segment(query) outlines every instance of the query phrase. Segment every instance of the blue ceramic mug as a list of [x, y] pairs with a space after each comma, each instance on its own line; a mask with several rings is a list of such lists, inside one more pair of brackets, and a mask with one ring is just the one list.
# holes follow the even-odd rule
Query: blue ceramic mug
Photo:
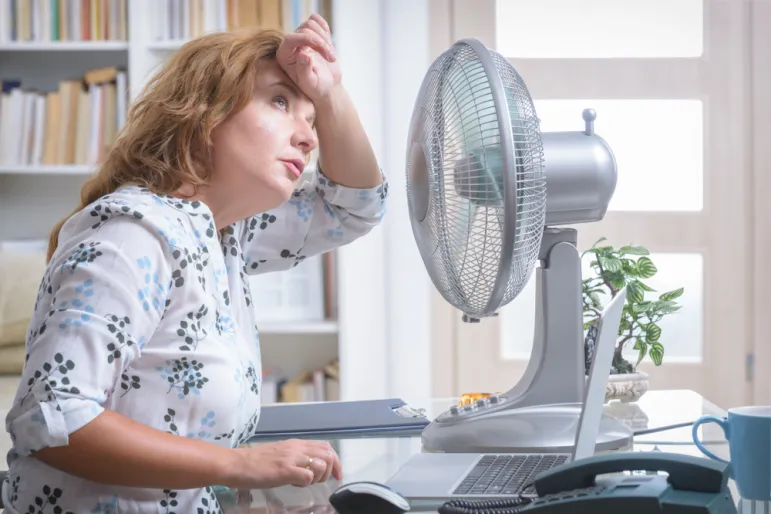
[[747, 406], [729, 409], [727, 419], [713, 416], [703, 416], [696, 421], [692, 428], [693, 441], [700, 451], [711, 458], [722, 462], [726, 462], [706, 449], [698, 437], [698, 426], [712, 421], [721, 427], [729, 444], [731, 478], [735, 481], [738, 492], [743, 499], [759, 501], [771, 501], [771, 406]]

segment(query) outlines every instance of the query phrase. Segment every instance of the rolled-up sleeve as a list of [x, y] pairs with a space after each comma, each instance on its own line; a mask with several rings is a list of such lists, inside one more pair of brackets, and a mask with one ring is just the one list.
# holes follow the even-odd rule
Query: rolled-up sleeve
[[89, 225], [63, 240], [42, 281], [27, 340], [27, 357], [17, 395], [5, 421], [18, 455], [24, 456], [48, 446], [66, 446], [70, 434], [90, 422], [103, 411], [106, 399], [114, 392], [123, 371], [133, 360], [138, 358], [159, 323], [170, 288], [171, 277], [165, 244], [155, 231], [139, 217], [121, 214], [98, 226]]
[[289, 269], [308, 257], [324, 253], [354, 241], [368, 233], [380, 223], [385, 214], [388, 194], [388, 184], [386, 176], [381, 174], [382, 180], [379, 185], [371, 188], [352, 188], [337, 183], [324, 174], [321, 169], [317, 169], [311, 181], [306, 182], [297, 189], [290, 200], [274, 210], [256, 215], [234, 225], [227, 237], [237, 238], [244, 254], [247, 273], [254, 274]]

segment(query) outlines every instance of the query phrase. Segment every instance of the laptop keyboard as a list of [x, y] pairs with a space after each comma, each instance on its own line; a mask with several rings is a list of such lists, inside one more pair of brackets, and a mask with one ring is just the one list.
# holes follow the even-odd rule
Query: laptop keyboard
[[465, 477], [452, 494], [457, 495], [514, 495], [534, 492], [533, 483], [538, 474], [551, 468], [565, 463], [568, 455], [541, 454], [529, 454], [527, 455], [484, 455], [477, 464]]

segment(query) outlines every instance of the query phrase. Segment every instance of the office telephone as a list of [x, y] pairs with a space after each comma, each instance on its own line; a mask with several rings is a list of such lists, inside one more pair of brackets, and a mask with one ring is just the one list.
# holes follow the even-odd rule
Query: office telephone
[[[537, 497], [519, 497], [496, 500], [454, 500], [446, 502], [439, 510], [439, 514], [526, 514], [649, 514], [658, 513], [677, 514], [681, 512], [691, 514], [737, 514], [736, 504], [728, 487], [729, 465], [708, 459], [664, 452], [619, 452], [598, 455], [561, 465], [540, 474], [533, 483]], [[627, 471], [662, 471], [668, 474], [629, 474], [613, 475]]]

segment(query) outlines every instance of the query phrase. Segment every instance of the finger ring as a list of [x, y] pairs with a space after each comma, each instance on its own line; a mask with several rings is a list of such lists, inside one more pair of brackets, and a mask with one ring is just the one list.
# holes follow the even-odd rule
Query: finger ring
[[313, 462], [313, 458], [309, 457], [308, 460], [307, 464], [306, 464], [305, 468], [310, 470], [312, 466]]

